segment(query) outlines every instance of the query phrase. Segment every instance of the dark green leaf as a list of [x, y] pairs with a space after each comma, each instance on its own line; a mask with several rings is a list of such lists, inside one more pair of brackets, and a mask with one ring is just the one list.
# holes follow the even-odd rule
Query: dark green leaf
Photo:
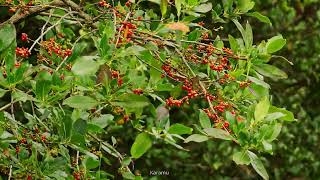
[[82, 135], [84, 135], [86, 133], [87, 125], [87, 121], [86, 121], [82, 119], [78, 119], [75, 123], [74, 121], [73, 127], [73, 130], [78, 133]]
[[135, 158], [140, 158], [147, 150], [151, 148], [152, 144], [152, 140], [148, 134], [143, 132], [144, 133], [140, 133], [136, 138], [131, 148], [130, 152], [132, 157]]
[[9, 23], [0, 27], [0, 52], [1, 52], [10, 46], [10, 43], [11, 45], [14, 40], [15, 42], [16, 37], [16, 30], [14, 25]]

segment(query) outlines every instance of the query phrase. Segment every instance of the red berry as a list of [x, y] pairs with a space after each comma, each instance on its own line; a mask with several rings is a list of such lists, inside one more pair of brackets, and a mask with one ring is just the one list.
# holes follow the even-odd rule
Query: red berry
[[224, 128], [229, 128], [229, 124], [230, 125], [228, 121], [225, 121], [223, 125]]
[[129, 116], [128, 115], [124, 115], [123, 119], [126, 123], [129, 119]]
[[125, 6], [129, 7], [131, 4], [132, 3], [128, 0], [125, 4]]
[[64, 52], [64, 57], [67, 57], [71, 55], [72, 54], [72, 50], [70, 49], [66, 49]]
[[20, 151], [20, 147], [18, 146], [16, 146], [16, 153], [17, 155]]
[[18, 62], [16, 64], [15, 62], [15, 67], [18, 68], [22, 65]]
[[117, 83], [119, 87], [122, 86], [123, 82], [122, 78], [118, 78]]
[[45, 143], [46, 141], [46, 136], [44, 135], [41, 136], [41, 141]]
[[27, 142], [26, 138], [22, 138], [20, 141], [20, 144], [26, 144]]
[[134, 88], [133, 93], [138, 95], [143, 94], [143, 90], [139, 88], [140, 89], [135, 89]]
[[111, 75], [112, 73], [112, 78], [118, 78], [119, 76], [119, 72], [114, 70], [112, 70]]
[[23, 48], [21, 48], [17, 47], [16, 50], [16, 55], [20, 56], [21, 57], [26, 58], [31, 55], [31, 54], [28, 49], [28, 48], [21, 47]]
[[28, 35], [26, 33], [22, 33], [21, 36], [21, 40], [23, 41], [27, 41], [28, 39]]

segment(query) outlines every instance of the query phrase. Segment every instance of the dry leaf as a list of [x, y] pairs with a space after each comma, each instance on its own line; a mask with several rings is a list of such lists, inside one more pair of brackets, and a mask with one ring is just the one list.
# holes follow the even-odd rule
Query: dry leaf
[[167, 24], [167, 27], [172, 30], [179, 30], [186, 33], [187, 32], [189, 32], [189, 27], [185, 24], [181, 22], [172, 22], [174, 23]]

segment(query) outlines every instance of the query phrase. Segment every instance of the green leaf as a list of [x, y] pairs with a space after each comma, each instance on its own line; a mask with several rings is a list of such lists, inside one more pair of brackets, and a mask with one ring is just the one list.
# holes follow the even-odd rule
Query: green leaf
[[111, 104], [117, 106], [119, 106], [124, 107], [127, 113], [133, 112], [137, 114], [135, 115], [140, 115], [142, 112], [144, 107], [148, 106], [150, 103], [148, 98], [147, 97], [134, 94], [122, 94], [114, 100]]
[[229, 45], [230, 43], [230, 48], [235, 52], [237, 52], [239, 48], [238, 42], [237, 41], [232, 35], [228, 35]]
[[266, 45], [267, 51], [267, 52], [271, 54], [272, 53], [279, 51], [286, 43], [286, 39], [283, 38], [282, 35], [277, 35], [279, 36], [275, 36], [268, 40]]
[[16, 61], [16, 52], [15, 54], [16, 46], [16, 41], [13, 41], [9, 46], [9, 47], [4, 50], [1, 54], [1, 57], [2, 55], [5, 62], [6, 71], [9, 72], [12, 67], [13, 67]]
[[267, 141], [263, 140], [262, 143], [263, 146], [265, 151], [271, 154], [272, 154], [272, 144], [271, 144]]
[[51, 89], [51, 82], [46, 80], [41, 80], [36, 82], [36, 88], [35, 92], [37, 99], [42, 100], [40, 101], [45, 101], [47, 98]]
[[255, 12], [251, 13], [247, 13], [245, 14], [252, 17], [256, 17], [259, 21], [266, 23], [270, 25], [272, 25], [271, 21], [270, 20], [267, 16], [265, 16], [258, 12]]
[[98, 102], [92, 98], [87, 96], [72, 96], [64, 100], [63, 105], [67, 105], [73, 108], [86, 109], [90, 109], [94, 107], [98, 104]]
[[249, 165], [250, 163], [250, 159], [246, 151], [240, 151], [235, 153], [234, 153], [232, 158], [234, 162], [238, 165]]
[[255, 4], [256, 3], [251, 0], [238, 0], [238, 6], [239, 10], [240, 10], [244, 13], [248, 12], [250, 10], [254, 7]]
[[261, 80], [258, 79], [254, 77], [248, 76], [248, 79], [254, 83], [268, 89], [270, 89], [270, 85]]
[[114, 118], [114, 116], [110, 114], [105, 114], [100, 116], [96, 118], [94, 118], [91, 122], [91, 123], [98, 126], [103, 129], [104, 128], [108, 125], [112, 123]]
[[278, 136], [279, 135], [281, 131], [282, 125], [281, 123], [275, 123], [277, 124], [273, 125], [272, 132], [271, 136], [266, 138], [266, 140], [268, 140], [270, 142], [274, 141]]
[[211, 128], [211, 122], [208, 116], [204, 111], [200, 109], [199, 117], [200, 123], [200, 124], [202, 127], [203, 128]]
[[201, 13], [205, 13], [209, 12], [212, 8], [212, 3], [204, 3], [206, 4], [202, 4], [193, 8], [194, 11], [197, 12]]
[[271, 113], [267, 114], [267, 116], [265, 118], [266, 121], [272, 121], [280, 118], [286, 116], [286, 115], [280, 112], [273, 112], [275, 113]]
[[266, 96], [262, 98], [256, 106], [255, 108], [254, 115], [256, 121], [260, 121], [263, 120], [268, 113], [270, 105], [270, 104], [269, 100], [267, 96]]
[[203, 142], [208, 140], [208, 137], [203, 135], [197, 134], [193, 134], [191, 135], [187, 138], [186, 138], [184, 142], [187, 143], [192, 141], [195, 142]]
[[263, 179], [268, 180], [269, 178], [268, 174], [261, 161], [253, 152], [249, 151], [247, 151], [248, 155], [250, 159], [251, 164], [255, 170]]
[[72, 68], [72, 72], [77, 75], [81, 76], [85, 76], [94, 75], [97, 71], [99, 69], [99, 65], [96, 61], [92, 60], [96, 57], [92, 56], [83, 56], [78, 58]]
[[207, 128], [203, 130], [205, 131], [204, 132], [209, 136], [220, 139], [227, 140], [233, 140], [233, 138], [230, 134], [230, 133], [224, 130], [216, 128]]
[[1, 52], [9, 47], [16, 38], [16, 30], [14, 25], [9, 23], [2, 26], [0, 26], [0, 52]]
[[168, 0], [161, 0], [160, 4], [161, 14], [162, 14], [162, 18], [164, 18], [167, 12], [168, 4]]
[[88, 156], [86, 156], [86, 159], [85, 157], [84, 162], [86, 169], [91, 170], [89, 169], [93, 169], [98, 167], [100, 163], [99, 160], [93, 158]]
[[131, 148], [130, 152], [132, 157], [135, 158], [140, 158], [147, 150], [151, 148], [152, 144], [152, 140], [148, 134], [144, 132], [142, 133], [140, 133], [136, 138]]
[[246, 31], [245, 30], [239, 22], [238, 20], [234, 19], [232, 19], [232, 20], [236, 26], [238, 30], [239, 30], [244, 41], [246, 40], [244, 39], [247, 39], [246, 35]]
[[9, 91], [7, 90], [5, 90], [0, 88], [0, 98], [4, 96], [6, 93], [7, 92]]
[[181, 5], [183, 0], [175, 0], [175, 5], [177, 12], [178, 17], [180, 17], [181, 13]]
[[288, 77], [286, 73], [278, 68], [272, 65], [266, 64], [258, 64], [260, 65], [255, 65], [254, 68], [256, 71], [264, 76], [275, 79], [284, 79]]
[[279, 112], [284, 114], [285, 116], [279, 118], [279, 120], [288, 121], [293, 121], [295, 120], [294, 117], [293, 113], [283, 108], [279, 108], [274, 106], [271, 106], [269, 110], [269, 113]]
[[186, 134], [191, 134], [193, 130], [193, 129], [182, 124], [176, 123], [177, 124], [173, 124], [172, 127], [171, 125], [168, 131], [168, 133], [173, 134], [179, 134], [177, 135]]
[[251, 26], [247, 20], [245, 32], [246, 36], [245, 34], [245, 38], [244, 41], [245, 39], [245, 44], [247, 49], [251, 48], [253, 43], [253, 34]]
[[122, 173], [123, 178], [126, 179], [130, 179], [134, 180], [135, 179], [135, 175], [130, 171], [125, 171], [127, 172]]
[[74, 121], [73, 127], [73, 130], [78, 133], [82, 135], [84, 135], [86, 133], [87, 125], [87, 121], [86, 121], [82, 119], [78, 119], [75, 123]]

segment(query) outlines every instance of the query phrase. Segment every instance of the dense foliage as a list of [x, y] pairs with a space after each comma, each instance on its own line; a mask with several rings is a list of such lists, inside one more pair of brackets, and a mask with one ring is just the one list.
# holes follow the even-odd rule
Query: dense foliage
[[[164, 0], [115, 2], [106, 2], [60, 0], [48, 1], [8, 1], [1, 1], [0, 48], [1, 67], [0, 82], [0, 148], [2, 152], [0, 160], [0, 170], [2, 178], [15, 179], [109, 179], [122, 177], [128, 179], [157, 178], [197, 179], [204, 176], [214, 179], [228, 177], [255, 178], [259, 175], [266, 180], [270, 176], [280, 178], [289, 176], [316, 177], [319, 163], [313, 160], [317, 157], [315, 144], [310, 148], [305, 146], [317, 141], [318, 136], [308, 136], [320, 119], [312, 100], [302, 101], [304, 97], [312, 96], [316, 99], [319, 94], [313, 94], [316, 84], [305, 82], [306, 77], [313, 82], [318, 80], [316, 50], [320, 40], [312, 37], [318, 32], [311, 30], [311, 35], [307, 37], [303, 30], [317, 28], [320, 24], [313, 21], [320, 15], [314, 8], [315, 2], [296, 3], [276, 2], [256, 3], [250, 0], [214, 0], [210, 1], [184, 0], [168, 1]], [[282, 106], [296, 113], [299, 123], [292, 123], [295, 119], [293, 114]], [[313, 44], [303, 45], [308, 37]], [[311, 167], [304, 170], [303, 160]], [[281, 54], [275, 54], [287, 44]], [[300, 141], [295, 145], [294, 137]], [[282, 128], [285, 132], [278, 137]], [[311, 126], [301, 130], [304, 125]], [[282, 69], [289, 73], [289, 77]]]

